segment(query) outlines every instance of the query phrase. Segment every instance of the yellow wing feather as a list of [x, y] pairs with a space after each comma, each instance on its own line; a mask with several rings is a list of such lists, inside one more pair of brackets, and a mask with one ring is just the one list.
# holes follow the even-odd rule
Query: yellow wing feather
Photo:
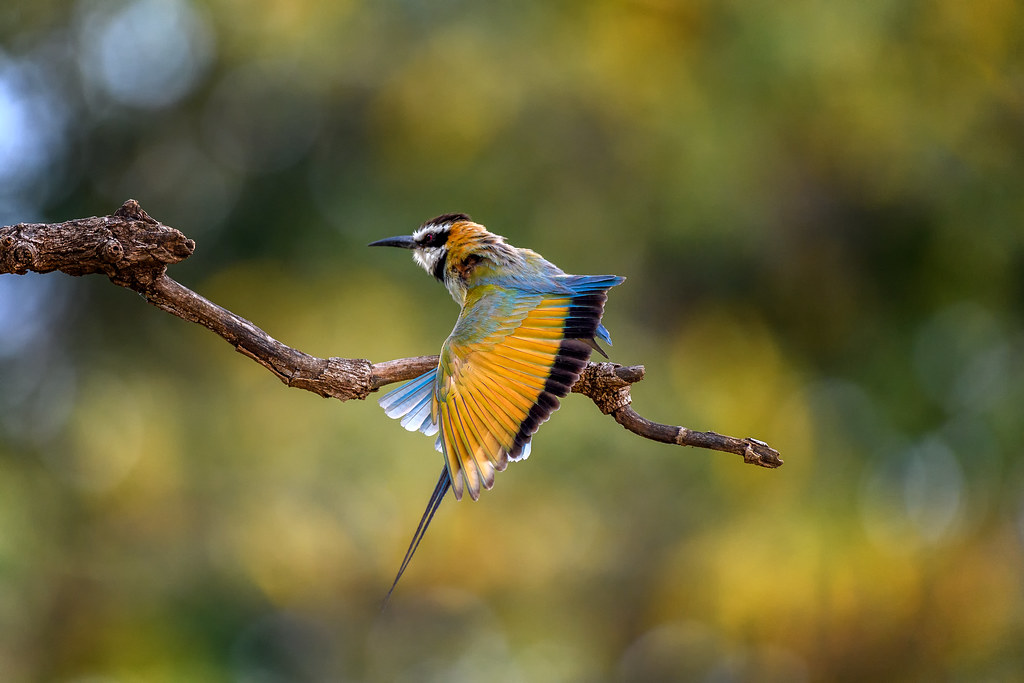
[[[571, 300], [563, 296], [544, 297], [536, 295], [519, 299], [504, 307], [505, 321], [487, 337], [467, 341], [458, 335], [459, 326], [442, 349], [435, 418], [440, 418], [442, 442], [456, 498], [461, 498], [464, 488], [476, 500], [482, 488], [492, 488], [495, 471], [503, 470], [516, 447], [521, 449], [533, 433], [523, 434], [524, 422], [544, 420], [558, 400], [550, 392], [549, 379], [563, 349], [563, 331]], [[541, 401], [546, 408], [537, 416], [534, 412]], [[489, 292], [496, 296], [508, 296], [504, 293]], [[473, 304], [488, 296], [486, 292]], [[585, 361], [575, 361], [581, 367]]]

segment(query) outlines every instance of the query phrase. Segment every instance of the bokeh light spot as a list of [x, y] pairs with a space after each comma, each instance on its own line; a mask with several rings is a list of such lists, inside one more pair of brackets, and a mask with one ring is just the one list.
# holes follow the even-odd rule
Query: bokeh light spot
[[90, 398], [77, 404], [68, 424], [74, 445], [69, 448], [47, 453], [48, 463], [58, 474], [80, 490], [100, 494], [108, 492], [126, 477], [143, 453], [163, 448], [165, 444], [155, 440], [151, 423], [156, 410], [151, 397], [142, 386], [106, 379], [91, 379], [81, 394]]
[[475, 36], [455, 30], [438, 36], [418, 58], [411, 61], [380, 89], [373, 111], [375, 140], [397, 172], [408, 172], [410, 168], [430, 167], [439, 171], [460, 168], [482, 154], [501, 132], [517, 117], [522, 106], [520, 89], [516, 81], [504, 72], [504, 65], [494, 58], [495, 47], [482, 42]]
[[124, 105], [146, 108], [162, 108], [173, 104], [190, 92], [207, 68], [213, 55], [213, 35], [204, 17], [189, 3], [182, 0], [138, 0], [111, 11], [108, 3], [93, 4], [85, 10], [86, 18], [82, 26], [83, 66], [87, 74], [115, 101]]
[[962, 467], [950, 447], [937, 436], [932, 436], [878, 463], [869, 471], [862, 494], [862, 517], [867, 535], [885, 549], [901, 554], [945, 541], [955, 531], [964, 511], [967, 494]]
[[7, 61], [0, 52], [0, 197], [9, 196], [16, 197], [22, 193], [38, 195], [40, 179], [61, 154], [66, 135], [67, 121], [63, 113], [68, 107], [57, 105], [57, 98], [41, 73], [31, 65]]
[[8, 277], [0, 278], [0, 359], [20, 355], [39, 343], [47, 332], [48, 324], [53, 318], [52, 312], [55, 305], [59, 308], [63, 298], [56, 294], [57, 282], [53, 277], [44, 277], [37, 274], [30, 274], [18, 277]]
[[991, 312], [975, 302], [960, 302], [941, 310], [921, 326], [916, 336], [913, 360], [919, 383], [940, 404], [955, 409], [974, 402], [985, 406], [988, 392], [1001, 393], [1000, 381], [1001, 366], [1006, 360], [997, 350], [993, 356], [992, 351], [1005, 343], [1004, 331]]

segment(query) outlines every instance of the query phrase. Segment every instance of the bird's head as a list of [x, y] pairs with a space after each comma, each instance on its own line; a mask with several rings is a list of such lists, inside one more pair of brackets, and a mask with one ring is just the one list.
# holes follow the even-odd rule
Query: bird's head
[[466, 214], [445, 214], [424, 223], [411, 235], [388, 238], [373, 242], [367, 246], [389, 246], [412, 249], [414, 260], [429, 273], [443, 283], [446, 264], [451, 247], [461, 233], [468, 229], [476, 228], [486, 233], [482, 226], [475, 225]]

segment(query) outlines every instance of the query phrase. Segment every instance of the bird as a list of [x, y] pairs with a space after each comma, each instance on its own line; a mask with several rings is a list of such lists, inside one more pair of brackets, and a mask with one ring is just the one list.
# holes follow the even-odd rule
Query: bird
[[405, 429], [435, 437], [435, 449], [443, 455], [443, 468], [390, 590], [384, 600], [385, 607], [449, 489], [458, 501], [467, 493], [472, 500], [493, 486], [495, 473], [505, 470], [508, 463], [527, 459], [530, 453], [532, 436], [557, 408], [586, 367], [593, 350], [607, 357], [597, 340], [612, 345], [610, 334], [601, 322], [608, 290], [626, 279], [616, 275], [570, 275], [531, 250], [515, 247], [462, 213], [448, 213], [424, 222], [410, 235], [381, 239], [368, 245], [410, 249], [415, 262], [444, 285], [461, 309], [453, 330], [442, 345], [437, 366], [386, 394], [378, 401], [388, 417], [399, 419]]

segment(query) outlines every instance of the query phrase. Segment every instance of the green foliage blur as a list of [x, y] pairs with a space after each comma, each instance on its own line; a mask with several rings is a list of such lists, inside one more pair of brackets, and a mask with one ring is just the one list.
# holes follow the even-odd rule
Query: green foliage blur
[[512, 465], [478, 503], [446, 501], [386, 612], [377, 612], [440, 469], [430, 438], [405, 432], [371, 401], [343, 404], [289, 389], [205, 330], [167, 315], [99, 277], [0, 276], [0, 681], [619, 681], [1022, 680], [1024, 626], [1024, 6], [1013, 0], [879, 2], [603, 0], [509, 3], [330, 0], [10, 0], [0, 5], [0, 225], [109, 214], [128, 198], [197, 241], [197, 252], [170, 275], [291, 345], [315, 355], [388, 359], [436, 352], [458, 313], [447, 294], [402, 253], [365, 249], [370, 240], [409, 232], [428, 217], [459, 210], [571, 272], [627, 275], [606, 306], [615, 362], [646, 365], [648, 378], [634, 388], [634, 407], [651, 420], [769, 441], [787, 460], [776, 472], [746, 466], [735, 456], [660, 445], [631, 436], [576, 395], [538, 432], [529, 462]]

